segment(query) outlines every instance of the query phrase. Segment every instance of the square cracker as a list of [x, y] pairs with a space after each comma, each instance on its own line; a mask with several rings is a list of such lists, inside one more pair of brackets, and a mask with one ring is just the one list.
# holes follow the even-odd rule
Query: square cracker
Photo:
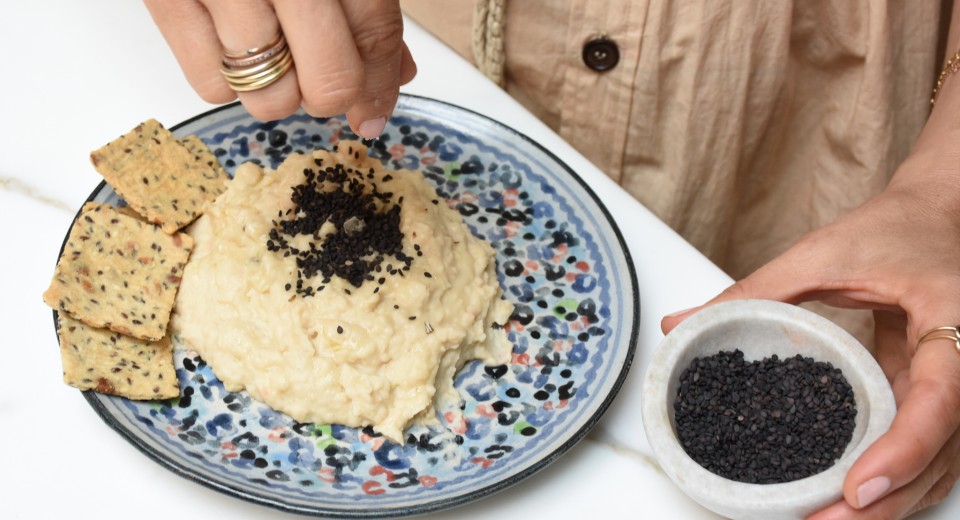
[[86, 203], [72, 228], [49, 287], [43, 296], [44, 301], [53, 308], [95, 327], [102, 327], [142, 339], [157, 340], [165, 335], [182, 272], [193, 246], [193, 239], [184, 233], [166, 234], [159, 227], [125, 215], [112, 206], [98, 203]]
[[151, 119], [142, 123], [126, 134], [91, 153], [91, 161], [95, 168], [114, 189], [125, 199], [127, 203], [148, 220], [161, 226], [165, 232], [172, 233], [186, 226], [201, 214], [206, 203], [215, 199], [225, 188], [227, 174], [199, 139], [187, 141], [185, 146], [156, 120]]
[[64, 382], [82, 390], [89, 390], [141, 400], [165, 399], [179, 397], [179, 387], [173, 359], [173, 349], [168, 336], [155, 342], [137, 339], [104, 329], [91, 327], [62, 313], [58, 313], [58, 327]]
[[226, 183], [230, 178], [228, 174], [214, 154], [200, 138], [192, 134], [179, 139], [178, 142], [185, 147], [192, 157], [195, 164], [204, 165], [215, 171], [222, 182], [218, 185], [214, 183], [210, 186], [206, 186], [206, 190], [211, 190], [214, 199], [226, 190]]

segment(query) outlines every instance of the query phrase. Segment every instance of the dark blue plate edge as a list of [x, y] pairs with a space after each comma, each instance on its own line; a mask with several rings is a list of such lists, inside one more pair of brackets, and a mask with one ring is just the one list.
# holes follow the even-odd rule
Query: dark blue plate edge
[[[632, 290], [634, 314], [626, 357], [620, 372], [610, 391], [595, 412], [575, 434], [552, 452], [518, 474], [491, 485], [463, 495], [421, 505], [367, 510], [331, 509], [297, 506], [269, 497], [252, 493], [206, 478], [173, 461], [162, 456], [113, 418], [93, 391], [82, 391], [86, 400], [105, 423], [146, 456], [179, 476], [209, 488], [244, 500], [290, 513], [344, 519], [367, 518], [385, 518], [421, 515], [453, 508], [487, 497], [528, 478], [551, 464], [581, 441], [597, 424], [618, 394], [631, 368], [639, 336], [640, 314], [639, 284], [631, 254], [619, 228], [609, 211], [596, 194], [582, 178], [557, 156], [526, 135], [502, 123], [480, 113], [453, 104], [427, 97], [401, 93], [400, 96], [443, 105], [471, 114], [487, 121], [534, 147], [561, 166], [565, 172], [583, 188], [600, 210], [611, 228], [624, 255]], [[168, 128], [172, 131], [218, 112], [230, 109], [241, 103], [235, 102], [214, 108], [183, 121]], [[67, 231], [58, 254], [58, 261], [64, 250], [72, 227], [82, 210], [81, 205]], [[102, 180], [84, 202], [91, 202], [108, 184]], [[58, 332], [57, 320], [58, 312], [53, 310], [54, 332]]]

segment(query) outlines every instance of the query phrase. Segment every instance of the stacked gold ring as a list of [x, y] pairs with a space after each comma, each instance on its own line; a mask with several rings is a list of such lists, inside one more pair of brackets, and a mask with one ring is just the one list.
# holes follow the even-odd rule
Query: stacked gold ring
[[247, 92], [257, 90], [268, 86], [283, 76], [293, 66], [293, 59], [285, 39], [282, 33], [278, 33], [271, 42], [266, 45], [239, 52], [224, 51], [221, 67], [221, 72], [233, 90], [239, 92]]
[[917, 344], [918, 349], [924, 342], [939, 339], [947, 339], [953, 341], [958, 352], [960, 352], [960, 326], [946, 326], [931, 329], [923, 333], [920, 337]]

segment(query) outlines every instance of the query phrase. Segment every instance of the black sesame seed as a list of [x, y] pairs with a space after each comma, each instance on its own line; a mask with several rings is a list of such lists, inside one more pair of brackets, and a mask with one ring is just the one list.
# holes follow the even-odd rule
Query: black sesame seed
[[[276, 221], [266, 244], [268, 250], [282, 253], [284, 257], [296, 255], [297, 279], [311, 279], [316, 276], [322, 279], [316, 290], [330, 282], [333, 276], [341, 277], [355, 287], [374, 279], [371, 273], [382, 271], [380, 265], [387, 257], [408, 265], [412, 259], [403, 253], [403, 234], [399, 228], [399, 205], [389, 203], [393, 195], [379, 192], [376, 186], [366, 186], [360, 173], [339, 163], [317, 171], [304, 169], [304, 183], [293, 188], [291, 197], [294, 207], [285, 214], [289, 219]], [[305, 251], [291, 247], [289, 241], [300, 235], [312, 236], [314, 241]], [[338, 229], [344, 231], [324, 236], [320, 245], [319, 228], [329, 221]], [[329, 184], [339, 184], [339, 189], [329, 190]], [[343, 225], [349, 221], [349, 232]]]
[[841, 456], [852, 436], [857, 411], [853, 391], [840, 370], [829, 364], [798, 355], [781, 360], [776, 356], [748, 363], [740, 350], [694, 359], [680, 376], [674, 406], [676, 430], [680, 442], [686, 452], [703, 467], [723, 477], [743, 482], [764, 484], [794, 481], [818, 473], [830, 467]]

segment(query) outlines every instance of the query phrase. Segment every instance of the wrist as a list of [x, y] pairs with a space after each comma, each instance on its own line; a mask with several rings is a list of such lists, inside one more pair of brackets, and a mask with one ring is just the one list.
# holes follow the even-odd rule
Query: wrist
[[[885, 191], [887, 194], [899, 197], [910, 211], [919, 211], [934, 217], [954, 221], [960, 226], [960, 151], [953, 147], [917, 148], [901, 165], [895, 173]], [[953, 142], [960, 142], [960, 130], [953, 137]]]

